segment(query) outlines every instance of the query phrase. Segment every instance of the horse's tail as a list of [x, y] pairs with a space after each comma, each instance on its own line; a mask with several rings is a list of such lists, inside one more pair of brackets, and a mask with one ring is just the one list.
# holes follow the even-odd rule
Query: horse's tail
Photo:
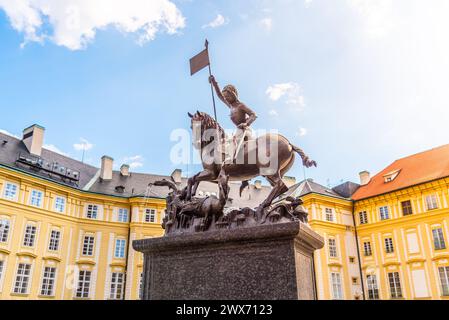
[[293, 150], [300, 155], [301, 159], [302, 157], [303, 164], [305, 167], [309, 168], [313, 166], [317, 167], [317, 165], [316, 161], [312, 160], [305, 154], [303, 150], [296, 146], [292, 144], [290, 144]]

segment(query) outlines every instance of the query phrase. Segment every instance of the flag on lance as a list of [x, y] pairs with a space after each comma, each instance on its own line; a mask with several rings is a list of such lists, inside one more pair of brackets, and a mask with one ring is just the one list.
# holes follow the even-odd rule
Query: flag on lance
[[191, 59], [190, 58], [190, 63], [191, 75], [193, 75], [206, 67], [210, 66], [209, 52], [208, 49], [208, 42], [207, 39], [205, 44], [206, 48], [201, 52], [195, 56]]

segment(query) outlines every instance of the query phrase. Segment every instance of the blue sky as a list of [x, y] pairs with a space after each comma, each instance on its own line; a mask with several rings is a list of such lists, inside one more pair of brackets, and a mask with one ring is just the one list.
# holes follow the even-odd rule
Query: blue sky
[[[213, 114], [206, 70], [190, 78], [188, 60], [202, 49], [205, 37], [209, 38], [213, 71], [221, 86], [230, 83], [237, 85], [241, 99], [260, 115], [253, 127], [261, 129], [277, 129], [318, 162], [319, 168], [306, 170], [306, 175], [323, 184], [337, 185], [341, 180], [358, 181], [358, 172], [366, 169], [375, 173], [397, 158], [448, 143], [449, 25], [449, 2], [434, 0], [278, 0], [218, 1], [118, 0], [113, 4], [104, 1], [26, 0], [14, 1], [0, 0], [0, 129], [19, 136], [27, 125], [37, 123], [46, 127], [45, 143], [79, 160], [82, 154], [76, 147], [84, 139], [90, 144], [85, 160], [98, 166], [100, 156], [111, 155], [118, 166], [123, 162], [133, 162], [135, 171], [168, 174], [179, 165], [170, 163], [170, 151], [174, 144], [170, 139], [171, 132], [178, 128], [190, 129], [187, 113], [199, 109]], [[218, 103], [219, 121], [227, 128], [232, 128], [227, 108]], [[303, 179], [303, 169], [298, 161], [289, 174]], [[74, 11], [80, 19], [75, 29], [67, 28]], [[200, 168], [189, 166], [190, 174]]]

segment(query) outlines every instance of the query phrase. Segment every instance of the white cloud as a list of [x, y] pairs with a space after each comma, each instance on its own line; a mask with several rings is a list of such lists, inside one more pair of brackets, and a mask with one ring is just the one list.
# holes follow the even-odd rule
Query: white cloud
[[302, 137], [306, 135], [307, 135], [308, 131], [306, 128], [301, 128], [303, 127], [299, 128], [298, 132], [297, 133], [298, 136]]
[[306, 8], [309, 8], [311, 4], [313, 1], [314, 0], [304, 0], [304, 4]]
[[20, 137], [7, 131], [3, 129], [0, 129], [0, 133], [2, 133], [9, 136], [14, 137], [18, 139], [20, 139]]
[[126, 157], [123, 159], [123, 163], [128, 164], [130, 167], [130, 169], [134, 169], [138, 168], [143, 167], [144, 158], [140, 155], [137, 155], [135, 156]]
[[276, 84], [269, 87], [265, 92], [272, 101], [277, 101], [284, 97], [285, 97], [286, 103], [301, 108], [305, 107], [305, 102], [304, 97], [301, 93], [301, 89], [300, 85], [294, 82], [290, 82], [286, 83]]
[[[164, 31], [172, 35], [185, 26], [185, 19], [174, 3], [169, 0], [86, 0], [0, 0], [0, 9], [4, 10], [9, 18], [11, 24], [14, 29], [24, 34], [24, 41], [23, 45], [30, 41], [43, 42], [48, 39], [60, 46], [64, 46], [72, 50], [84, 49], [88, 44], [94, 40], [97, 30], [113, 27], [124, 33], [138, 33], [137, 43], [141, 44], [153, 40], [158, 32]], [[50, 34], [47, 30], [49, 26], [54, 31]]]
[[269, 115], [275, 117], [279, 116], [279, 113], [274, 109], [273, 109], [269, 111]]
[[95, 146], [84, 138], [80, 138], [80, 143], [75, 143], [73, 146], [76, 151], [80, 151], [84, 150], [86, 151], [90, 150]]
[[69, 156], [68, 154], [60, 150], [59, 148], [52, 144], [47, 144], [43, 146], [43, 148], [65, 156]]
[[273, 26], [273, 22], [272, 18], [263, 18], [265, 19], [261, 19], [259, 23], [260, 23], [261, 27], [265, 29], [267, 31], [271, 31]]
[[368, 36], [376, 38], [382, 37], [389, 33], [394, 26], [393, 9], [393, 0], [347, 0], [349, 7], [356, 12], [362, 23], [364, 30]]
[[218, 14], [216, 18], [212, 21], [207, 24], [202, 26], [203, 29], [210, 28], [216, 28], [225, 25], [229, 23], [229, 19], [224, 17], [220, 14]]

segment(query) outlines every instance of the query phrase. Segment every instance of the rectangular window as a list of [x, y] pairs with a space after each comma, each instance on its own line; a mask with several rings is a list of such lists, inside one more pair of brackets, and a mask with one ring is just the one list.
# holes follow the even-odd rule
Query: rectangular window
[[3, 271], [4, 261], [2, 260], [0, 260], [0, 283], [2, 279]]
[[88, 219], [97, 219], [98, 213], [98, 206], [96, 205], [88, 205], [87, 209], [86, 216]]
[[90, 287], [91, 277], [91, 271], [88, 271], [82, 270], [80, 271], [79, 272], [78, 283], [76, 293], [76, 297], [79, 298], [89, 298]]
[[401, 202], [403, 216], [411, 215], [413, 214], [412, 205], [410, 200], [406, 201]]
[[82, 255], [85, 256], [91, 256], [93, 255], [94, 241], [94, 237], [92, 236], [84, 236], [83, 242], [83, 246]]
[[390, 219], [389, 210], [388, 206], [383, 206], [385, 207], [380, 207], [379, 209], [380, 215], [380, 219], [382, 220], [386, 220]]
[[363, 224], [367, 224], [368, 222], [368, 216], [366, 211], [362, 211], [364, 212], [360, 212], [359, 215], [360, 224], [362, 225]]
[[154, 209], [146, 209], [145, 216], [145, 222], [150, 223], [155, 223], [156, 221], [156, 210]]
[[385, 238], [385, 249], [386, 253], [394, 253], [393, 239], [391, 238]]
[[393, 273], [388, 273], [388, 274], [390, 289], [391, 298], [394, 299], [403, 298], [400, 280], [399, 273], [397, 272], [391, 272]]
[[439, 273], [441, 288], [441, 292], [442, 296], [449, 296], [449, 266], [445, 266], [447, 267], [440, 267], [439, 269]]
[[342, 300], [343, 298], [342, 285], [341, 281], [341, 277], [340, 273], [331, 273], [332, 288], [333, 298], [335, 300]]
[[443, 231], [441, 228], [436, 228], [438, 229], [433, 229], [432, 231], [434, 242], [434, 246], [435, 250], [441, 250], [446, 249], [446, 246]]
[[1, 219], [0, 222], [0, 243], [6, 243], [8, 240], [9, 232], [10, 228], [10, 224], [9, 220], [5, 219]]
[[369, 242], [364, 242], [364, 256], [372, 256], [372, 252], [371, 243]]
[[326, 208], [325, 211], [326, 217], [326, 221], [330, 222], [334, 222], [334, 217], [333, 210], [330, 208]]
[[337, 251], [336, 240], [334, 239], [328, 239], [329, 256], [333, 258], [337, 258]]
[[55, 211], [61, 213], [63, 213], [65, 210], [66, 199], [62, 197], [56, 197], [55, 200]]
[[31, 194], [31, 198], [30, 203], [32, 206], [40, 207], [42, 206], [42, 202], [43, 194], [41, 191], [36, 190], [32, 190]]
[[140, 273], [139, 288], [139, 293], [138, 295], [140, 300], [142, 300], [143, 296], [142, 295], [143, 291], [142, 293], [143, 289], [143, 272]]
[[28, 294], [28, 288], [30, 280], [31, 270], [31, 264], [20, 263], [18, 266], [16, 278], [13, 292], [17, 294]]
[[18, 187], [16, 184], [8, 183], [6, 183], [4, 190], [4, 198], [8, 200], [14, 201], [17, 199], [17, 195]]
[[52, 230], [50, 235], [49, 248], [50, 251], [57, 251], [59, 250], [60, 236], [60, 231], [56, 230]]
[[118, 222], [123, 222], [125, 223], [129, 221], [128, 216], [128, 210], [123, 208], [119, 208], [118, 211]]
[[367, 279], [368, 299], [371, 300], [378, 300], [379, 298], [379, 291], [377, 281], [377, 276], [375, 275], [367, 275]]
[[122, 300], [123, 298], [123, 290], [124, 274], [122, 273], [112, 273], [111, 283], [110, 298], [110, 299], [117, 300]]
[[355, 257], [349, 257], [349, 261], [351, 264], [355, 263]]
[[438, 206], [437, 195], [433, 194], [435, 195], [430, 195], [426, 197], [427, 210], [431, 210], [438, 209]]
[[34, 247], [35, 240], [36, 234], [36, 226], [34, 225], [27, 225], [26, 228], [23, 242], [23, 246], [28, 247]]
[[124, 258], [125, 256], [125, 252], [126, 240], [122, 239], [118, 239], [116, 240], [115, 251], [115, 258]]
[[56, 268], [54, 267], [45, 267], [42, 279], [41, 290], [41, 295], [44, 296], [54, 296], [54, 292], [56, 273]]

